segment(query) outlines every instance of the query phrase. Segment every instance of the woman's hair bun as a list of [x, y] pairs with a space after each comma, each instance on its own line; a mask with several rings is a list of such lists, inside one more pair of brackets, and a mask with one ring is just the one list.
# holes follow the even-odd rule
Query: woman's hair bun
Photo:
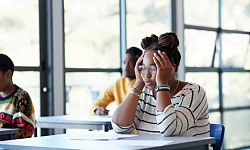
[[174, 33], [164, 33], [166, 34], [161, 34], [159, 37], [159, 44], [165, 47], [170, 48], [177, 48], [179, 45], [179, 41], [176, 34]]
[[157, 36], [154, 34], [153, 33], [150, 37], [146, 37], [142, 39], [141, 46], [144, 50], [145, 49], [153, 43], [156, 42], [158, 42], [158, 36]]

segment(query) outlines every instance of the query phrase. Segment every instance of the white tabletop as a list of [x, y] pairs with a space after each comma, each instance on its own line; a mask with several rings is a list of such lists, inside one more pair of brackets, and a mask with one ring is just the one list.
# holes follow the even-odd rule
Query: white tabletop
[[[42, 150], [46, 149], [51, 150], [62, 150], [69, 149], [73, 150], [86, 149], [100, 149], [119, 150], [142, 149], [181, 149], [186, 148], [191, 150], [198, 149], [208, 149], [208, 144], [215, 143], [215, 138], [209, 137], [163, 137], [160, 135], [146, 134], [142, 134], [137, 136], [124, 138], [118, 140], [114, 139], [106, 140], [102, 139], [105, 135], [111, 135], [115, 133], [109, 133], [101, 132], [86, 132], [88, 133], [83, 133], [76, 135], [67, 135], [67, 134], [48, 136], [40, 137], [15, 140], [3, 141], [0, 142], [0, 147], [6, 149], [38, 150]], [[99, 136], [102, 140], [94, 139], [88, 139], [90, 134], [97, 136]]]
[[51, 116], [41, 117], [36, 119], [36, 127], [43, 128], [62, 128], [66, 129], [71, 128], [85, 129], [98, 130], [104, 130], [106, 131], [112, 129], [111, 122], [111, 116], [104, 116], [86, 115], [64, 115], [60, 116]]
[[47, 116], [41, 117], [36, 119], [36, 123], [41, 123], [45, 122], [50, 123], [69, 123], [69, 124], [73, 123], [77, 123], [84, 124], [84, 123], [89, 124], [91, 123], [96, 124], [109, 124], [111, 121], [111, 116], [106, 116], [88, 115], [63, 115], [59, 116]]
[[0, 128], [0, 137], [2, 135], [6, 135], [11, 134], [11, 135], [19, 133], [18, 132], [18, 130], [13, 128]]
[[0, 141], [7, 140], [8, 140], [12, 139], [13, 135], [18, 133], [18, 130], [13, 128], [0, 128]]

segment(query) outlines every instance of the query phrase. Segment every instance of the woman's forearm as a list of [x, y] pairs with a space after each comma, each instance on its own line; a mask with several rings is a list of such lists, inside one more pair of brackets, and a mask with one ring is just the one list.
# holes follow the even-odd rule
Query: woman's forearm
[[132, 124], [134, 120], [135, 116], [136, 108], [138, 103], [139, 97], [135, 95], [130, 93], [116, 110], [114, 113], [112, 118], [114, 123], [115, 123], [120, 126], [128, 126]]
[[112, 118], [114, 123], [115, 123], [120, 126], [127, 126], [131, 125], [134, 121], [135, 117], [136, 109], [138, 102], [140, 93], [144, 86], [145, 85], [139, 82], [136, 82], [134, 86], [137, 88], [134, 90], [140, 90], [139, 95], [134, 94], [130, 92], [125, 99], [116, 110], [114, 113]]

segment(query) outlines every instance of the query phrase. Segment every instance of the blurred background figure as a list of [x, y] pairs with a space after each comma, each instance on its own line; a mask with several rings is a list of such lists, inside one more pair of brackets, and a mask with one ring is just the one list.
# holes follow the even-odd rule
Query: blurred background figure
[[8, 56], [4, 54], [0, 54], [0, 126], [3, 128], [15, 128], [19, 129], [17, 134], [12, 137], [15, 138], [23, 138], [30, 137], [34, 134], [35, 120], [34, 108], [32, 102], [32, 101], [28, 93], [21, 88], [14, 84], [13, 85], [12, 78], [14, 70], [14, 65], [12, 61]]
[[130, 47], [132, 48], [127, 49], [123, 61], [122, 65], [122, 69], [124, 77], [119, 78], [116, 82], [106, 89], [106, 91], [95, 100], [90, 110], [91, 114], [102, 115], [108, 115], [109, 111], [106, 108], [110, 103], [116, 101], [119, 106], [125, 98], [127, 94], [133, 86], [135, 82], [135, 74], [134, 70], [135, 64], [138, 58], [141, 56], [142, 52], [143, 51], [138, 48], [134, 47]]

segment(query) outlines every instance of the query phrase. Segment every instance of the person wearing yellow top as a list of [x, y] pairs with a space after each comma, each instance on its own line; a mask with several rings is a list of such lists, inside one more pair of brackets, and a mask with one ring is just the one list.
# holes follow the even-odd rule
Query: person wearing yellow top
[[110, 103], [116, 101], [119, 106], [125, 98], [126, 96], [133, 86], [135, 82], [135, 74], [134, 70], [135, 64], [137, 60], [142, 54], [142, 50], [139, 50], [141, 49], [134, 47], [130, 47], [132, 48], [127, 49], [123, 61], [122, 65], [122, 69], [124, 77], [119, 78], [116, 82], [108, 87], [105, 92], [98, 97], [93, 103], [91, 107], [90, 112], [92, 115], [108, 115], [109, 111], [106, 108]]

